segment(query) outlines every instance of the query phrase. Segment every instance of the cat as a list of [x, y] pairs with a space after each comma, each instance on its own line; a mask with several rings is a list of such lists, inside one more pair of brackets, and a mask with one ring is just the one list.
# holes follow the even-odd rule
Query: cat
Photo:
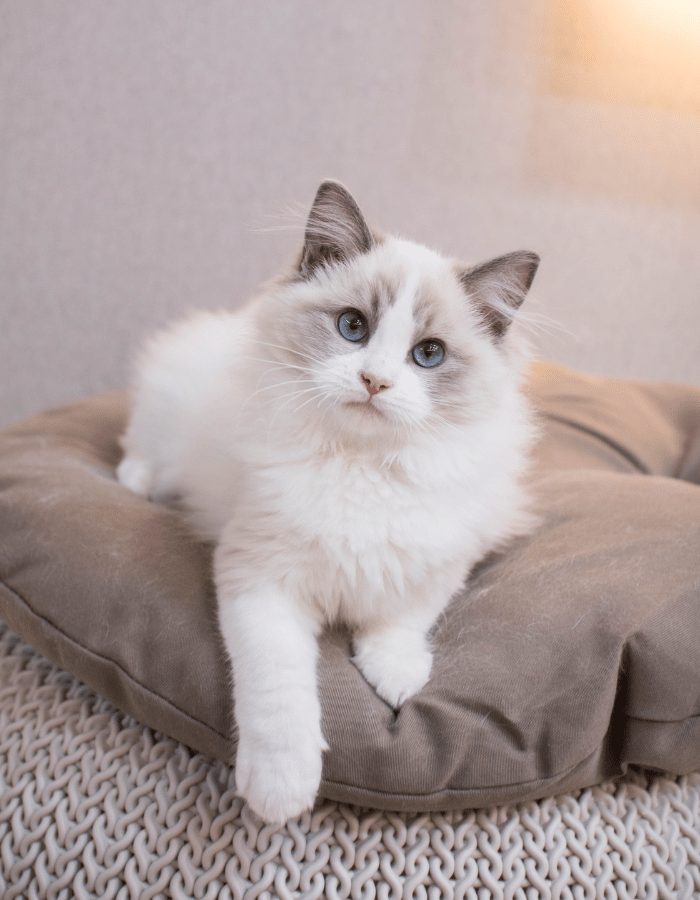
[[346, 187], [330, 179], [320, 184], [308, 216], [302, 250], [292, 266], [240, 311], [197, 314], [151, 340], [140, 361], [118, 478], [125, 487], [156, 501], [179, 498], [198, 534], [214, 543], [214, 570], [220, 629], [231, 664], [238, 741], [235, 768], [237, 790], [264, 821], [281, 824], [312, 807], [320, 784], [324, 742], [317, 685], [317, 638], [325, 625], [341, 622], [353, 629], [353, 662], [379, 697], [396, 710], [427, 683], [431, 669], [430, 631], [477, 561], [529, 527], [528, 496], [521, 482], [534, 432], [530, 410], [519, 388], [524, 355], [510, 325], [534, 278], [540, 257], [530, 252], [513, 252], [470, 269], [417, 244], [373, 231]]

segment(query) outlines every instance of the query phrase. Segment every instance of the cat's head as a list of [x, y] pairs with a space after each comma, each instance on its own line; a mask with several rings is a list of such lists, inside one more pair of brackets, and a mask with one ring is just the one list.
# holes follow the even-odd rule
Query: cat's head
[[418, 244], [372, 232], [350, 193], [336, 181], [324, 181], [319, 187], [307, 221], [304, 245], [293, 272], [259, 306], [260, 333], [279, 374], [284, 368], [289, 382], [287, 405], [332, 430], [369, 435], [411, 436], [461, 425], [487, 414], [504, 380], [513, 376], [507, 340], [509, 327], [534, 278], [540, 258], [529, 252], [512, 253], [469, 269]]

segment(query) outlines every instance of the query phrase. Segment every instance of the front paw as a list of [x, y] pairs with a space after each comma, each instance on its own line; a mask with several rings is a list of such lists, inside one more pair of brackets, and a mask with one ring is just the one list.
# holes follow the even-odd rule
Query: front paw
[[153, 489], [154, 477], [154, 467], [152, 462], [140, 456], [126, 455], [117, 467], [117, 479], [119, 483], [141, 497], [149, 497]]
[[328, 748], [323, 739], [310, 738], [281, 746], [259, 740], [249, 739], [242, 735], [239, 740], [236, 759], [235, 776], [237, 791], [247, 802], [251, 809], [267, 823], [281, 825], [298, 816], [313, 806], [321, 779], [322, 763], [322, 751]]
[[422, 635], [418, 640], [406, 640], [390, 634], [365, 635], [355, 641], [356, 652], [353, 660], [366, 679], [374, 688], [379, 696], [396, 710], [410, 697], [419, 691], [429, 679], [432, 663], [432, 655]]

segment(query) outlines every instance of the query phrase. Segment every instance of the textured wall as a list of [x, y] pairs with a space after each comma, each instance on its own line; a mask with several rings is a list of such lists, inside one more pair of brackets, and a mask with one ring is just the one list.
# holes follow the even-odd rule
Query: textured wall
[[[301, 233], [285, 210], [309, 203], [320, 178], [333, 175], [348, 184], [372, 222], [471, 261], [521, 247], [537, 250], [543, 258], [531, 311], [557, 324], [538, 333], [541, 352], [570, 364], [603, 373], [700, 382], [700, 45], [687, 22], [628, 18], [645, 4], [594, 0], [393, 0], [235, 0], [142, 0], [138, 3], [95, 3], [88, 0], [0, 0], [0, 198], [0, 421], [127, 381], [128, 359], [144, 334], [192, 306], [235, 306], [290, 257]], [[605, 20], [604, 10], [620, 7], [622, 19]]]

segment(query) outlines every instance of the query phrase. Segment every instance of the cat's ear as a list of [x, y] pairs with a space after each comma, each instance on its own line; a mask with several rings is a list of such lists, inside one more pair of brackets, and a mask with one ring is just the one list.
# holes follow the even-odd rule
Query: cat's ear
[[494, 340], [498, 342], [505, 334], [532, 283], [540, 261], [538, 254], [527, 251], [520, 251], [496, 258], [457, 274], [464, 289], [476, 305]]
[[355, 200], [343, 185], [334, 180], [324, 180], [319, 187], [307, 220], [304, 245], [299, 264], [299, 269], [303, 277], [309, 278], [318, 266], [336, 262], [346, 262], [361, 253], [369, 251], [375, 244], [374, 238]]

